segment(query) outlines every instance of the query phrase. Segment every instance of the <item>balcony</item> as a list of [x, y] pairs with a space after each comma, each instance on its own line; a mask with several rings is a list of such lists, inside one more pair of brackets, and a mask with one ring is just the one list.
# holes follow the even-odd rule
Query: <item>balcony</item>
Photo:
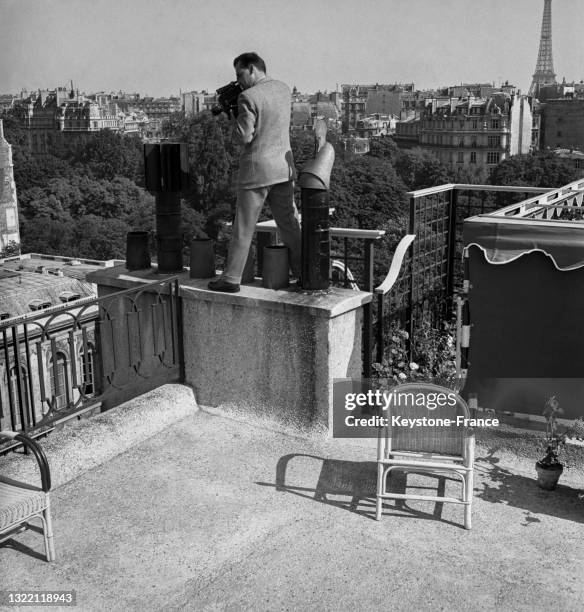
[[[360, 313], [374, 297], [372, 320], [384, 320], [383, 312], [400, 321], [400, 298], [410, 326], [436, 292], [454, 299], [465, 287], [462, 254], [468, 243], [461, 230], [464, 223], [532, 223], [582, 232], [580, 221], [558, 219], [564, 211], [573, 216], [582, 205], [583, 184], [548, 190], [451, 184], [411, 193], [410, 240], [395, 257], [384, 280], [373, 275], [373, 288], [358, 280], [363, 292], [340, 287], [328, 297], [262, 289], [257, 281], [236, 296], [212, 295], [186, 273], [163, 276], [153, 270], [129, 273], [123, 265], [106, 268], [99, 275], [101, 297], [2, 322], [2, 354], [15, 362], [14, 376], [4, 362], [2, 371], [13, 391], [1, 393], [3, 426], [21, 426], [43, 433], [55, 427], [42, 442], [55, 473], [57, 487], [53, 512], [58, 562], [49, 566], [40, 560], [38, 534], [28, 531], [0, 548], [0, 555], [7, 568], [3, 588], [15, 591], [73, 589], [80, 609], [272, 609], [284, 606], [299, 609], [377, 608], [385, 604], [415, 609], [431, 594], [445, 608], [473, 607], [479, 587], [482, 607], [577, 609], [581, 601], [580, 572], [572, 557], [559, 556], [553, 570], [556, 581], [538, 579], [547, 572], [550, 547], [560, 539], [571, 544], [582, 521], [579, 468], [566, 475], [552, 502], [537, 489], [531, 473], [540, 435], [507, 430], [500, 436], [479, 431], [474, 509], [475, 531], [461, 548], [457, 509], [423, 502], [391, 507], [381, 523], [373, 523], [375, 488], [375, 441], [326, 439], [316, 425], [323, 422], [314, 407], [323, 399], [311, 396], [311, 366], [322, 367], [321, 383], [340, 370], [359, 366]], [[58, 352], [70, 357], [88, 349], [94, 337], [96, 353], [92, 362], [80, 360], [69, 375], [70, 402], [63, 402]], [[374, 241], [339, 253], [339, 262], [359, 249], [363, 257], [351, 266], [368, 271], [375, 262], [375, 235], [354, 237], [339, 228], [339, 246], [352, 239]], [[21, 376], [22, 366], [32, 371], [40, 363], [39, 395], [34, 406], [26, 403], [26, 393], [37, 374]], [[348, 582], [343, 569], [357, 565], [376, 568], [383, 555], [383, 570], [371, 570], [364, 580]], [[271, 410], [249, 403], [248, 387], [275, 394]], [[29, 457], [14, 453], [0, 459], [20, 475]], [[506, 192], [531, 196], [501, 210], [495, 197]], [[516, 584], [501, 594], [501, 571]], [[449, 480], [436, 477], [429, 486], [451, 487]], [[100, 414], [77, 421], [85, 407]], [[572, 453], [574, 464], [581, 467], [582, 454]], [[429, 482], [415, 478], [414, 486], [427, 488]], [[384, 355], [383, 344], [370, 347]], [[239, 327], [246, 338], [232, 336]], [[298, 339], [285, 345], [284, 335]], [[208, 400], [212, 391], [220, 405]], [[294, 409], [301, 419], [289, 419]]]
[[[537, 609], [543, 604], [565, 610], [576, 609], [581, 602], [580, 569], [571, 556], [560, 556], [556, 562], [557, 581], [541, 583], [539, 576], [548, 572], [548, 552], [557, 538], [577, 545], [582, 519], [578, 474], [570, 470], [560, 490], [543, 495], [530, 476], [534, 459], [524, 436], [520, 439], [523, 456], [517, 454], [512, 435], [482, 442], [477, 449], [473, 532], [461, 531], [457, 509], [420, 501], [389, 508], [380, 523], [374, 522], [375, 445], [352, 440], [318, 440], [286, 435], [255, 419], [198, 406], [189, 387], [168, 384], [103, 414], [56, 432], [41, 442], [57, 477], [53, 513], [57, 561], [49, 565], [41, 559], [42, 537], [30, 530], [0, 547], [4, 589], [22, 592], [59, 589], [75, 591], [77, 606], [82, 610], [282, 609], [281, 602], [298, 610], [344, 608], [348, 601], [358, 609], [378, 609], [380, 604], [414, 609], [431, 594], [446, 608], [472, 607], [480, 584], [481, 605], [495, 609], [501, 602], [501, 571], [518, 580], [503, 596], [509, 609]], [[341, 569], [357, 564], [369, 567], [369, 578], [348, 583]], [[408, 477], [408, 483], [420, 487], [451, 486], [449, 479]], [[20, 475], [32, 458], [14, 455]], [[424, 581], [410, 579], [419, 572], [425, 576]], [[384, 557], [383, 569], [377, 569], [380, 555]], [[392, 577], [388, 591], [386, 573]], [[535, 447], [537, 435], [528, 440]]]
[[[493, 211], [501, 206], [499, 199], [503, 194], [532, 195], [546, 190], [522, 187], [450, 184], [411, 193], [409, 235], [416, 238], [397, 250], [393, 261], [381, 261], [375, 247], [385, 232], [332, 228], [334, 270], [338, 287], [325, 300], [287, 291], [275, 292], [263, 289], [258, 279], [236, 296], [225, 296], [206, 291], [206, 282], [189, 279], [187, 271], [175, 276], [158, 275], [154, 269], [130, 274], [122, 264], [102, 270], [94, 279], [100, 286], [100, 298], [72, 302], [0, 323], [4, 382], [0, 389], [1, 427], [44, 432], [86, 412], [92, 413], [107, 409], [163, 383], [185, 381], [194, 386], [206, 405], [233, 403], [247, 397], [246, 402], [268, 415], [279, 393], [286, 399], [278, 399], [288, 423], [297, 420], [300, 427], [316, 426], [328, 431], [330, 400], [329, 378], [371, 376], [373, 363], [383, 364], [392, 349], [390, 321], [400, 325], [413, 340], [426, 321], [439, 327], [444, 317], [450, 318], [455, 298], [463, 289], [462, 228], [464, 218]], [[275, 238], [274, 223], [260, 223], [257, 228], [259, 247]], [[527, 205], [531, 215], [552, 215], [568, 201], [566, 196], [552, 207]], [[297, 395], [316, 375], [329, 392]], [[266, 368], [279, 376], [279, 390], [264, 383], [261, 374]], [[224, 321], [246, 321], [247, 330], [237, 326], [230, 337]], [[249, 366], [251, 374], [241, 374], [235, 383], [232, 374], [243, 362]], [[291, 329], [292, 339], [276, 334], [276, 328]], [[318, 333], [328, 340], [319, 354]], [[299, 374], [292, 381], [286, 370], [291, 367]], [[306, 343], [294, 344], [293, 337], [306, 337]], [[253, 358], [240, 351], [251, 345]], [[274, 336], [265, 340], [266, 329], [274, 329]], [[413, 346], [406, 347], [411, 361]]]
[[427, 148], [450, 149], [459, 149], [483, 151], [487, 150], [498, 151], [507, 151], [508, 147], [500, 143], [496, 144], [463, 142], [463, 144], [457, 143], [445, 143], [431, 142], [426, 140], [420, 139], [420, 146]]

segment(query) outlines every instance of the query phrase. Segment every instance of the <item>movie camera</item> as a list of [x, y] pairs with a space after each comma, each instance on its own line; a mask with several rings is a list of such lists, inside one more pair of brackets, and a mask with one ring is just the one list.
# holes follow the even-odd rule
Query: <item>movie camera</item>
[[218, 98], [218, 104], [213, 107], [211, 111], [214, 116], [218, 116], [221, 112], [225, 112], [228, 117], [237, 117], [238, 108], [237, 105], [238, 96], [244, 90], [238, 82], [234, 81], [216, 90]]

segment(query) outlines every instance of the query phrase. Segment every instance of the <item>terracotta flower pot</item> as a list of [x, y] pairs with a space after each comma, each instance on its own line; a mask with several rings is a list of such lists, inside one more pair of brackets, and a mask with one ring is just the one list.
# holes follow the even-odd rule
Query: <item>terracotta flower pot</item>
[[539, 461], [535, 463], [538, 477], [538, 484], [542, 489], [549, 490], [554, 490], [563, 471], [563, 465], [558, 463], [547, 466], [543, 466]]

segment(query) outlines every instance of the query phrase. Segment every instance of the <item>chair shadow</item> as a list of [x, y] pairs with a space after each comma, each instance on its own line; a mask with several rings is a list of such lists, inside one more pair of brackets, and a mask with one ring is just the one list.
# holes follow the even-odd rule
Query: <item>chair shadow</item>
[[[283, 456], [279, 459], [276, 469], [276, 483], [256, 482], [257, 485], [274, 487], [278, 491], [290, 493], [314, 501], [337, 507], [375, 521], [376, 507], [377, 463], [373, 461], [363, 462], [328, 459], [313, 455], [296, 453]], [[433, 502], [434, 508], [433, 512], [424, 512], [407, 504], [407, 500], [386, 500], [383, 505], [383, 516], [394, 516], [404, 518], [419, 518], [439, 521], [462, 528], [461, 524], [442, 518], [443, 502]], [[411, 470], [407, 474], [397, 470], [388, 479], [388, 492], [404, 494], [408, 490], [429, 490], [428, 494], [443, 496], [447, 481], [452, 480], [457, 481], [446, 476], [423, 474], [425, 478], [437, 481], [432, 486], [408, 484], [407, 477], [417, 473]], [[315, 488], [294, 485], [286, 482], [286, 477], [290, 462], [300, 458], [309, 458], [321, 463], [317, 484]]]
[[532, 478], [512, 473], [499, 465], [500, 460], [493, 456], [497, 449], [492, 449], [487, 455], [475, 458], [475, 469], [482, 469], [493, 484], [486, 482], [482, 484], [482, 489], [475, 488], [475, 497], [491, 503], [500, 503], [522, 509], [526, 512], [524, 526], [528, 526], [533, 523], [541, 522], [541, 519], [533, 515], [547, 515], [584, 524], [584, 503], [581, 492], [573, 487], [561, 484], [561, 480], [556, 489], [551, 491], [541, 489], [538, 485], [534, 465], [534, 473]]
[[[43, 531], [41, 527], [34, 525], [29, 525], [28, 530], [33, 531], [41, 536], [40, 542], [43, 552], [38, 552], [30, 547], [11, 537], [0, 543], [0, 548], [9, 548], [17, 551], [39, 560], [46, 562], [46, 554], [44, 551], [44, 546]], [[16, 536], [21, 534], [13, 534]]]

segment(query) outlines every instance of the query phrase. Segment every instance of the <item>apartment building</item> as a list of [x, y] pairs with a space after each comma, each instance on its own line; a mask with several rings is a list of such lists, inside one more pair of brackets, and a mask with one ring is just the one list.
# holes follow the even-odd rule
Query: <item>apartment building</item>
[[345, 84], [341, 86], [342, 95], [341, 102], [342, 126], [343, 134], [352, 136], [357, 127], [357, 122], [374, 115], [392, 116], [399, 116], [403, 111], [415, 107], [419, 102], [412, 82], [408, 84], [379, 84], [371, 85]]
[[541, 148], [548, 148], [576, 149], [584, 151], [584, 98], [565, 97], [558, 99], [549, 99], [541, 105]]
[[479, 98], [472, 96], [465, 98], [435, 98], [428, 101], [420, 117], [419, 132], [419, 146], [432, 153], [444, 163], [456, 168], [483, 166], [487, 168], [495, 166], [504, 159], [512, 155], [529, 153], [532, 147], [532, 137], [533, 117], [528, 97], [515, 94], [500, 92], [486, 98]]

